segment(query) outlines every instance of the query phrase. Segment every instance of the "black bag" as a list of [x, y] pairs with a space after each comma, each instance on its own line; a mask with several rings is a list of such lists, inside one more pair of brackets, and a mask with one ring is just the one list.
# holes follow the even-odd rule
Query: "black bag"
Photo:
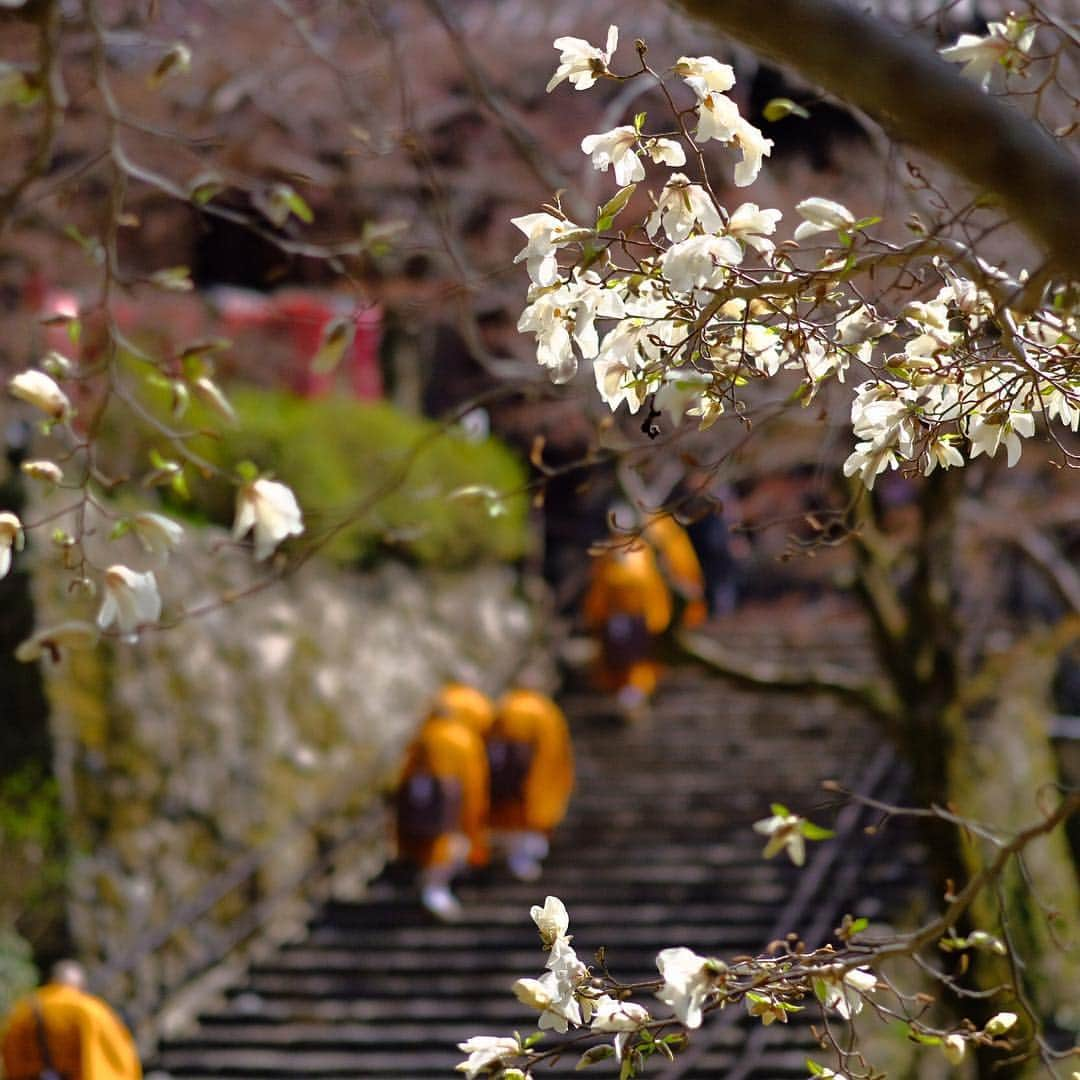
[[611, 615], [604, 624], [602, 647], [605, 660], [611, 667], [626, 668], [636, 662], [646, 659], [651, 655], [653, 646], [652, 637], [648, 629], [644, 616], [620, 613]]
[[423, 840], [432, 839], [444, 833], [459, 831], [462, 800], [461, 784], [456, 778], [440, 777], [428, 772], [417, 772], [406, 778], [399, 787], [397, 793], [397, 818], [400, 831], [411, 838]]
[[487, 754], [489, 766], [491, 800], [494, 805], [517, 800], [522, 796], [525, 782], [532, 762], [534, 749], [531, 743], [518, 740], [503, 739], [496, 736], [487, 741]]
[[48, 1044], [43, 1016], [38, 1000], [34, 998], [31, 1006], [34, 1014], [37, 1038], [40, 1052], [42, 1057], [44, 1067], [38, 1074], [38, 1080], [64, 1080], [63, 1075], [54, 1068]]

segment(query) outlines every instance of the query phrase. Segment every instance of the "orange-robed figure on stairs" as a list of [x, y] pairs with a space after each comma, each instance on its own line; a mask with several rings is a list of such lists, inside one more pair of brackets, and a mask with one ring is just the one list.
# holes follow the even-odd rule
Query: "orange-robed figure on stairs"
[[80, 965], [69, 960], [56, 964], [49, 982], [31, 995], [18, 1001], [7, 1018], [2, 1037], [2, 1058], [6, 1080], [36, 1080], [50, 1071], [64, 1080], [140, 1080], [142, 1073], [133, 1040], [123, 1023], [103, 1000], [83, 990], [85, 976]]
[[540, 861], [547, 855], [550, 835], [565, 816], [574, 780], [573, 754], [570, 734], [564, 714], [551, 698], [535, 690], [521, 688], [508, 691], [498, 703], [495, 719], [486, 737], [490, 776], [491, 804], [490, 819], [493, 845], [505, 854], [510, 871], [523, 880], [536, 880], [540, 875]]
[[593, 670], [593, 680], [598, 688], [616, 694], [621, 706], [632, 712], [644, 705], [655, 691], [663, 668], [655, 654], [656, 640], [668, 629], [676, 612], [675, 595], [685, 604], [679, 622], [686, 627], [698, 626], [705, 618], [704, 583], [699, 562], [686, 533], [670, 514], [651, 515], [644, 525], [638, 538], [616, 537], [593, 562], [590, 584], [584, 599], [583, 611], [586, 627], [600, 645], [600, 654]]
[[418, 865], [422, 903], [440, 918], [456, 918], [461, 907], [449, 889], [451, 881], [466, 865], [483, 866], [489, 859], [487, 824], [489, 805], [489, 776], [484, 738], [495, 716], [492, 704], [481, 691], [459, 684], [449, 684], [439, 692], [424, 722], [407, 752], [397, 791], [397, 838], [399, 855]]

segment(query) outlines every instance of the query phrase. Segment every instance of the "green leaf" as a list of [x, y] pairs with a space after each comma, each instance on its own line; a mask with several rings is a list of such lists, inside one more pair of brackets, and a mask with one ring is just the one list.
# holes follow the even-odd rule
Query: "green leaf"
[[351, 318], [344, 316], [329, 321], [324, 328], [320, 345], [311, 362], [310, 369], [314, 375], [330, 374], [337, 368], [346, 352], [353, 342], [355, 334], [355, 324]]
[[770, 806], [771, 813], [775, 816], [780, 817], [786, 817], [791, 816], [791, 812], [784, 804], [776, 803], [772, 803]]
[[879, 223], [883, 220], [881, 216], [873, 216], [861, 219], [855, 222], [851, 228], [858, 230], [865, 229]]
[[849, 936], [859, 933], [868, 928], [869, 924], [868, 918], [864, 917], [859, 917], [852, 921], [848, 929]]
[[941, 1045], [942, 1040], [939, 1036], [925, 1034], [910, 1027], [908, 1029], [908, 1036], [912, 1041], [922, 1045], [932, 1046]]
[[825, 1071], [824, 1067], [811, 1059], [806, 1059], [806, 1066], [812, 1076], [823, 1076]]
[[191, 496], [186, 477], [182, 469], [174, 474], [170, 482], [170, 488], [177, 497], [184, 501], [190, 501]]
[[642, 132], [647, 116], [646, 112], [640, 112], [635, 115], [633, 123], [635, 131], [639, 134]]
[[778, 97], [770, 100], [763, 109], [763, 116], [766, 121], [775, 122], [791, 115], [806, 119], [810, 117], [809, 111], [789, 98]]
[[545, 1033], [542, 1031], [536, 1031], [528, 1036], [521, 1044], [524, 1049], [529, 1049], [536, 1045], [545, 1037]]
[[314, 219], [314, 214], [307, 202], [290, 185], [284, 184], [276, 184], [270, 190], [267, 197], [266, 208], [269, 218], [276, 226], [281, 227], [286, 223], [290, 215], [294, 215], [305, 223], [310, 224]]
[[835, 836], [835, 831], [817, 825], [808, 821], [803, 821], [800, 826], [800, 832], [806, 838], [812, 840], [822, 840], [829, 839]]
[[188, 183], [188, 195], [192, 202], [200, 206], [207, 204], [227, 186], [223, 176], [210, 170], [199, 174]]
[[121, 538], [131, 530], [132, 526], [130, 519], [124, 518], [116, 522], [110, 531], [108, 539], [113, 540]]
[[604, 206], [599, 209], [596, 224], [596, 232], [602, 232], [608, 230], [612, 225], [616, 217], [631, 199], [636, 189], [637, 184], [631, 184], [620, 189]]
[[236, 464], [236, 472], [242, 483], [250, 483], [259, 477], [259, 470], [255, 463], [249, 460], [242, 460]]
[[602, 1044], [593, 1047], [586, 1051], [579, 1059], [575, 1067], [575, 1071], [579, 1071], [599, 1062], [614, 1057], [614, 1047], [608, 1044]]
[[186, 266], [178, 266], [155, 271], [150, 278], [150, 282], [167, 291], [182, 292], [192, 291], [194, 286], [190, 276], [190, 269]]

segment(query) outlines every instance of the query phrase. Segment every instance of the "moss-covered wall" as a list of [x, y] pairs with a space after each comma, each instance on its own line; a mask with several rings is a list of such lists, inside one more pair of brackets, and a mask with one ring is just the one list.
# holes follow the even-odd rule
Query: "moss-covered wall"
[[[283, 582], [126, 646], [101, 645], [95, 652], [71, 653], [46, 671], [58, 768], [72, 839], [70, 922], [81, 954], [99, 972], [97, 984], [120, 1006], [149, 1002], [217, 950], [234, 918], [249, 915], [260, 901], [284, 889], [355, 821], [380, 815], [379, 791], [391, 781], [402, 749], [435, 688], [449, 678], [468, 680], [494, 693], [505, 686], [534, 645], [534, 616], [510, 567], [488, 565], [458, 572], [418, 571], [392, 563], [362, 575], [311, 563]], [[254, 577], [247, 553], [225, 549], [214, 560], [216, 580], [205, 581], [208, 559], [183, 550], [168, 572], [169, 581], [202, 580], [186, 603], [225, 589], [242, 590]], [[259, 852], [259, 866], [165, 944], [133, 965], [124, 959], [206, 891], [209, 882]], [[342, 870], [338, 885], [355, 889], [382, 864], [385, 836], [377, 824]], [[42, 623], [60, 617], [58, 598], [38, 574]], [[193, 550], [209, 543], [206, 534], [188, 543]]]

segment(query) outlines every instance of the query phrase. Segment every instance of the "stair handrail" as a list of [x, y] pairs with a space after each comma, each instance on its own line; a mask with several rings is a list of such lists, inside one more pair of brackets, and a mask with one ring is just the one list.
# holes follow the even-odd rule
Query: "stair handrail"
[[[285, 901], [304, 898], [305, 894], [318, 889], [328, 879], [341, 853], [365, 838], [377, 843], [380, 833], [385, 836], [387, 826], [384, 812], [385, 785], [373, 784], [370, 796], [357, 809], [357, 779], [349, 778], [314, 810], [297, 817], [281, 832], [254, 849], [245, 852], [212, 877], [193, 898], [176, 907], [162, 923], [143, 932], [121, 956], [93, 965], [89, 979], [90, 989], [116, 1003], [142, 1045], [153, 1039], [153, 1019], [170, 998], [222, 963], [246, 941], [254, 937], [269, 915]], [[356, 821], [328, 842], [315, 860], [290, 877], [281, 886], [260, 897], [230, 920], [217, 926], [217, 942], [206, 941], [197, 958], [180, 966], [175, 978], [156, 983], [155, 993], [124, 994], [118, 985], [125, 976], [132, 976], [148, 958], [162, 950], [184, 930], [189, 930], [217, 904], [253, 878], [286, 845], [305, 835], [314, 834], [321, 845], [328, 823], [342, 820], [347, 811]]]

